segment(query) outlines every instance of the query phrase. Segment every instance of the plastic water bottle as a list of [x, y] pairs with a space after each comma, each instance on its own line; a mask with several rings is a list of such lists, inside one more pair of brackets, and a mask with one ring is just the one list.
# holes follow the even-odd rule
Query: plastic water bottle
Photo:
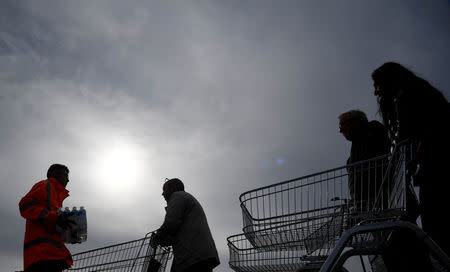
[[[60, 229], [58, 226], [58, 230], [61, 234], [61, 238], [64, 243], [70, 243], [71, 241], [71, 233], [70, 229]], [[61, 209], [60, 208], [59, 213], [63, 215], [67, 215], [70, 214], [70, 209], [67, 207], [66, 206], [64, 210]]]
[[[71, 241], [71, 230], [72, 229], [68, 228], [64, 230], [63, 229], [64, 239], [65, 243], [70, 243]], [[69, 207], [65, 207], [64, 212], [64, 213], [68, 217], [71, 212]]]
[[78, 239], [79, 237], [79, 242], [85, 242], [87, 239], [87, 216], [85, 208], [82, 206], [81, 205], [79, 212], [79, 217], [78, 215], [79, 223], [79, 229], [78, 227], [79, 234]]
[[71, 233], [70, 238], [71, 238], [70, 241], [72, 243], [77, 243], [79, 239], [78, 240], [79, 224], [79, 217], [78, 215], [79, 213], [76, 206], [72, 208], [72, 213], [69, 219], [73, 221], [75, 224], [71, 226], [70, 233]]
[[81, 208], [73, 207], [71, 211], [67, 206], [64, 210], [58, 209], [58, 213], [69, 217], [67, 218], [71, 220], [76, 224], [71, 224], [71, 227], [66, 229], [62, 229], [57, 226], [57, 231], [61, 233], [61, 238], [64, 243], [81, 243], [87, 241], [87, 219], [85, 207], [81, 206], [79, 207]]

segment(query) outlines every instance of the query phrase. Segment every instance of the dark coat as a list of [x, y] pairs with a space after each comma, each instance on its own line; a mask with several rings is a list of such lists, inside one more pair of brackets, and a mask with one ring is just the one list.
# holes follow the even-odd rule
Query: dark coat
[[211, 264], [216, 267], [219, 263], [219, 259], [215, 244], [209, 228], [206, 216], [200, 203], [189, 193], [182, 191], [177, 191], [170, 196], [166, 210], [166, 214], [164, 222], [160, 229], [163, 234], [170, 235], [171, 244], [173, 248], [174, 257], [171, 271], [182, 271], [191, 266], [206, 260], [215, 260]]
[[394, 100], [394, 107], [395, 111], [392, 116], [390, 131], [394, 141], [400, 141], [406, 139], [410, 139], [417, 144], [420, 143], [420, 147], [415, 154], [419, 168], [417, 174], [414, 178], [414, 184], [420, 187], [420, 200], [422, 224], [423, 229], [443, 248], [446, 253], [450, 255], [450, 233], [449, 235], [450, 224], [448, 220], [443, 219], [443, 215], [449, 210], [448, 198], [450, 194], [450, 173], [448, 169], [450, 166], [450, 160], [448, 157], [450, 153], [450, 106], [446, 99], [440, 93], [425, 89], [419, 89], [420, 85], [417, 90], [413, 89], [408, 92], [400, 91], [398, 95]]
[[348, 183], [350, 196], [354, 204], [366, 210], [372, 207], [372, 203], [373, 203], [381, 185], [384, 172], [386, 165], [386, 161], [375, 161], [359, 164], [355, 164], [355, 163], [366, 160], [386, 154], [389, 152], [390, 144], [387, 131], [383, 125], [377, 121], [370, 121], [363, 129], [363, 130], [357, 138], [352, 141], [350, 156], [347, 161], [348, 179]]

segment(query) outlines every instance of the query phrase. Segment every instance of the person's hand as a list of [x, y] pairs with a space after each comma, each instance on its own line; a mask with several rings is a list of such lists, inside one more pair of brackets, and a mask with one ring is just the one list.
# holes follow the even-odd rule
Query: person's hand
[[73, 244], [82, 244], [80, 243], [82, 242], [77, 240], [77, 236], [75, 235], [73, 235], [70, 243]]
[[71, 215], [69, 214], [61, 214], [58, 218], [56, 224], [58, 226], [62, 229], [65, 230], [69, 228], [73, 228], [71, 227], [76, 225], [75, 221], [72, 220], [68, 218]]
[[153, 232], [150, 237], [150, 246], [154, 248], [158, 245], [157, 242], [157, 234], [154, 232]]
[[407, 176], [411, 177], [417, 174], [419, 168], [418, 161], [415, 159], [413, 159], [408, 162], [407, 161], [406, 168], [406, 172]]
[[150, 241], [151, 246], [155, 247], [159, 245], [160, 246], [164, 247], [172, 245], [173, 242], [171, 241], [174, 240], [170, 237], [165, 235], [163, 232], [159, 230], [152, 234]]

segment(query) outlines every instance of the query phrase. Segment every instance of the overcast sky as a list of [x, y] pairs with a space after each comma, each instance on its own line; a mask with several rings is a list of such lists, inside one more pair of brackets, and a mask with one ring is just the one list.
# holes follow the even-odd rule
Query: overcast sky
[[161, 195], [164, 178], [178, 177], [184, 181], [187, 191], [197, 197], [204, 207], [222, 262], [217, 271], [229, 271], [226, 237], [241, 232], [242, 225], [238, 197], [243, 191], [343, 165], [348, 157], [350, 145], [338, 132], [337, 115], [354, 107], [365, 111], [370, 119], [379, 119], [370, 73], [386, 61], [398, 61], [429, 81], [449, 98], [450, 94], [450, 1], [265, 1], [261, 0], [167, 1], [26, 1], [2, 0], [0, 6], [0, 271], [21, 270], [25, 221], [19, 214], [18, 203], [34, 183], [45, 178], [46, 171], [51, 163], [62, 163], [70, 168], [69, 196], [63, 206], [85, 206], [87, 210], [89, 234], [87, 243], [68, 247], [73, 253], [142, 237], [148, 232], [156, 229], [162, 224], [165, 203]]

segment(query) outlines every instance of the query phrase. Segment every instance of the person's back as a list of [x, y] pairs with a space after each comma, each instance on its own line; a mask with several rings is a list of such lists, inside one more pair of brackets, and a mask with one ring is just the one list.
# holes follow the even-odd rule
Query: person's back
[[[384, 195], [382, 198], [384, 202], [387, 202], [388, 187], [387, 189], [388, 184], [383, 184], [383, 179], [387, 164], [385, 161], [370, 161], [372, 162], [362, 163], [349, 168], [349, 183], [350, 193], [353, 199], [356, 200], [361, 208], [369, 211], [373, 206], [382, 186], [384, 186]], [[381, 123], [377, 121], [370, 121], [367, 125], [365, 131], [362, 136], [352, 142], [351, 153], [347, 164], [355, 163], [371, 159], [383, 155], [388, 154], [390, 146], [389, 140], [387, 135], [387, 131]], [[378, 203], [381, 205], [386, 206], [385, 203]]]
[[367, 127], [364, 134], [359, 138], [352, 141], [351, 153], [349, 158], [348, 163], [352, 163], [365, 160], [389, 153], [390, 142], [388, 136], [387, 131], [383, 125], [378, 121], [373, 120], [373, 121], [368, 122]]
[[160, 245], [173, 247], [174, 257], [171, 270], [173, 272], [210, 272], [220, 263], [217, 251], [207, 220], [206, 216], [202, 207], [195, 197], [184, 191], [184, 185], [178, 178], [165, 181], [163, 188], [163, 196], [167, 202], [166, 213], [163, 225], [156, 231], [155, 243]]
[[[408, 164], [411, 173], [415, 173], [413, 185], [420, 186], [420, 199], [422, 227], [438, 245], [450, 256], [450, 223], [442, 218], [442, 209], [448, 206], [446, 200], [450, 192], [450, 175], [447, 169], [449, 165], [448, 154], [450, 154], [450, 106], [444, 95], [425, 80], [417, 76], [411, 71], [397, 63], [387, 62], [375, 70], [372, 75], [379, 108], [385, 124], [389, 124], [390, 135], [393, 141], [398, 142], [405, 139], [411, 139], [417, 146], [413, 161]], [[418, 165], [418, 169], [414, 169]]]
[[198, 201], [190, 194], [183, 191], [173, 193], [168, 204], [166, 219], [170, 221], [172, 214], [180, 214], [177, 212], [183, 212], [183, 221], [180, 225], [178, 230], [174, 238], [173, 248], [174, 252], [174, 265], [177, 267], [188, 267], [203, 260], [212, 258], [218, 260], [218, 256], [215, 244], [209, 228], [206, 216], [202, 207]]
[[369, 211], [372, 207], [376, 197], [380, 190], [384, 173], [384, 169], [386, 165], [378, 161], [366, 163], [357, 163], [379, 156], [389, 153], [389, 143], [387, 131], [381, 123], [377, 121], [368, 121], [364, 112], [357, 110], [351, 110], [344, 113], [339, 116], [339, 122], [340, 130], [346, 139], [352, 142], [350, 156], [347, 161], [348, 181], [349, 192], [354, 208], [361, 211]]

